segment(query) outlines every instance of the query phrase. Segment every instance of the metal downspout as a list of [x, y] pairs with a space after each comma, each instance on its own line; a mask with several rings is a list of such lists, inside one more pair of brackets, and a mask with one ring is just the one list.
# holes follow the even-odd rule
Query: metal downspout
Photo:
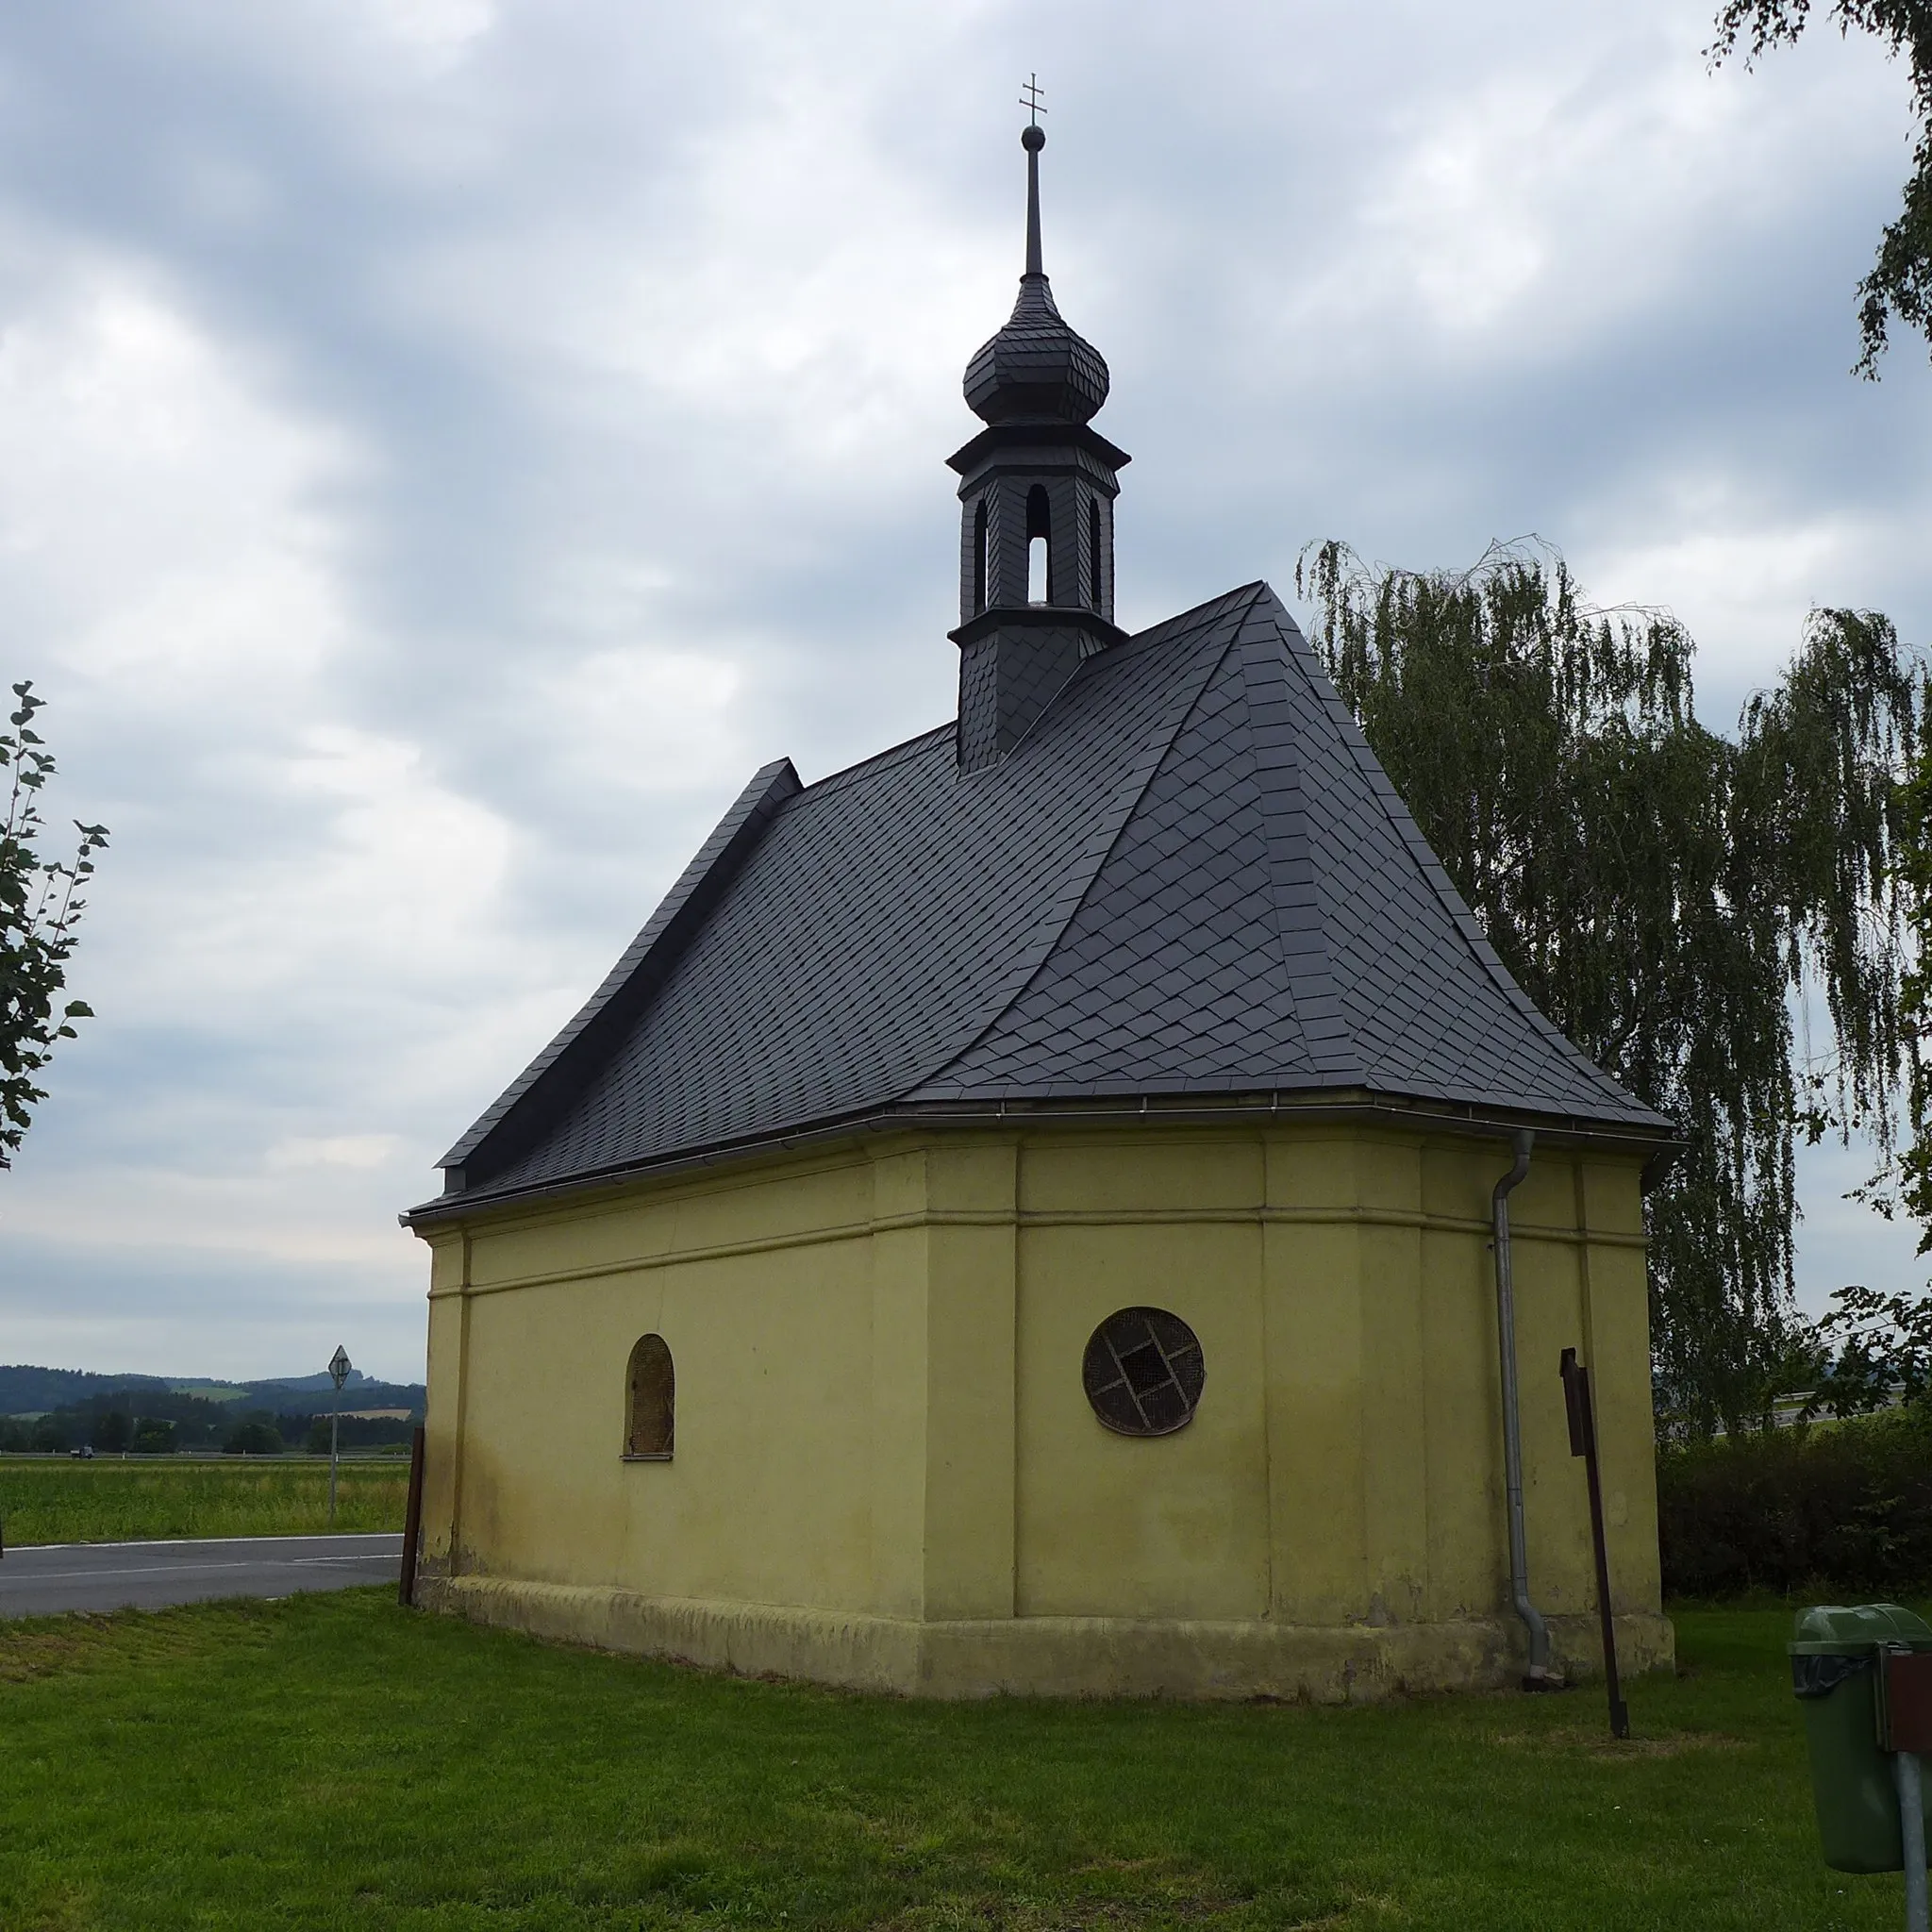
[[1496, 1185], [1492, 1194], [1492, 1223], [1497, 1307], [1511, 1601], [1528, 1634], [1528, 1662], [1523, 1687], [1533, 1691], [1557, 1688], [1560, 1682], [1550, 1671], [1551, 1643], [1546, 1621], [1529, 1599], [1528, 1589], [1509, 1214], [1507, 1197], [1527, 1176], [1535, 1133], [1520, 1128], [1513, 1137], [1514, 1161], [1510, 1170]]

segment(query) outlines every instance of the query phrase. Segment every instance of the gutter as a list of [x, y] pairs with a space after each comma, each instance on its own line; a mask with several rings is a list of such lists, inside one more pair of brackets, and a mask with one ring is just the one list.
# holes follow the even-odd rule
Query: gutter
[[[502, 1190], [464, 1189], [459, 1178], [445, 1193], [398, 1215], [399, 1225], [413, 1230], [463, 1220], [473, 1211], [541, 1204], [622, 1186], [627, 1182], [714, 1169], [755, 1158], [803, 1150], [856, 1137], [911, 1131], [922, 1127], [1021, 1129], [1159, 1124], [1177, 1125], [1247, 1125], [1298, 1122], [1370, 1124], [1433, 1130], [1488, 1140], [1529, 1130], [1507, 1118], [1450, 1105], [1412, 1106], [1394, 1099], [1325, 1102], [1284, 1101], [1277, 1094], [1221, 1104], [1128, 1095], [1113, 1106], [1020, 1102], [969, 1105], [890, 1106], [790, 1132], [763, 1135], [695, 1152], [626, 1163], [547, 1182]], [[1656, 1130], [1574, 1119], [1546, 1123], [1540, 1130], [1548, 1143], [1674, 1153], [1677, 1143]]]

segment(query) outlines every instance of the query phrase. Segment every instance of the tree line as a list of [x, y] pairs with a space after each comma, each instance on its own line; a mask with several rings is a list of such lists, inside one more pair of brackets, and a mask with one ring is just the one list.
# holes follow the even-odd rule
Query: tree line
[[[223, 1401], [155, 1388], [97, 1392], [35, 1415], [0, 1416], [0, 1454], [69, 1453], [91, 1447], [97, 1455], [161, 1455], [193, 1451], [274, 1456], [291, 1449], [325, 1454], [330, 1444], [327, 1403], [320, 1396], [275, 1407], [242, 1401]], [[342, 1416], [340, 1422], [340, 1443], [344, 1450], [406, 1444], [421, 1413], [421, 1391], [383, 1390], [381, 1404], [365, 1392], [358, 1406], [409, 1407], [409, 1417]]]

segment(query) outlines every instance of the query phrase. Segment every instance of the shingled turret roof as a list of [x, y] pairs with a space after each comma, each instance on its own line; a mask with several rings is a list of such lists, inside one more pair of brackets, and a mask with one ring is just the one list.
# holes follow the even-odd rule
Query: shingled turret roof
[[420, 1213], [601, 1179], [864, 1122], [1030, 1109], [1335, 1105], [1434, 1109], [1646, 1141], [1667, 1138], [1671, 1124], [1621, 1090], [1537, 1011], [1484, 939], [1287, 611], [1266, 584], [1254, 584], [1087, 658], [1013, 752], [981, 770], [961, 770], [951, 724], [806, 788], [783, 760], [758, 773], [594, 998], [445, 1158], [450, 1193]]
[[1046, 135], [1036, 124], [1022, 134], [1028, 168], [1026, 262], [1015, 306], [1008, 323], [976, 351], [968, 363], [962, 386], [966, 403], [986, 424], [1051, 423], [1084, 425], [1105, 405], [1110, 378], [1101, 353], [1067, 325], [1057, 308], [1042, 263], [1040, 206], [1039, 157]]

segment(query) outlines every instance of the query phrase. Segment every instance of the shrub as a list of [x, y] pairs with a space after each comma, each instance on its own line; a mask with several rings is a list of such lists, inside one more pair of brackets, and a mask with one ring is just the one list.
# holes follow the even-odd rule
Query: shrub
[[32, 1426], [29, 1447], [40, 1452], [64, 1452], [73, 1446], [73, 1430], [68, 1419], [58, 1415], [48, 1414], [37, 1418]]
[[124, 1454], [130, 1448], [133, 1439], [132, 1419], [121, 1410], [111, 1410], [96, 1418], [92, 1433], [92, 1447], [104, 1454]]
[[[339, 1445], [344, 1451], [408, 1445], [413, 1432], [413, 1422], [408, 1419], [344, 1416], [340, 1419]], [[305, 1439], [308, 1453], [327, 1455], [330, 1444], [330, 1422], [327, 1414], [314, 1417]]]
[[1754, 1591], [1827, 1591], [1857, 1598], [1917, 1593], [1932, 1585], [1932, 1401], [1833, 1425], [1812, 1425], [1660, 1450], [1658, 1461], [1659, 1523], [1664, 1589], [1668, 1595], [1710, 1598]]
[[283, 1440], [272, 1423], [258, 1418], [242, 1421], [228, 1436], [224, 1444], [226, 1453], [247, 1455], [280, 1455], [284, 1447]]

